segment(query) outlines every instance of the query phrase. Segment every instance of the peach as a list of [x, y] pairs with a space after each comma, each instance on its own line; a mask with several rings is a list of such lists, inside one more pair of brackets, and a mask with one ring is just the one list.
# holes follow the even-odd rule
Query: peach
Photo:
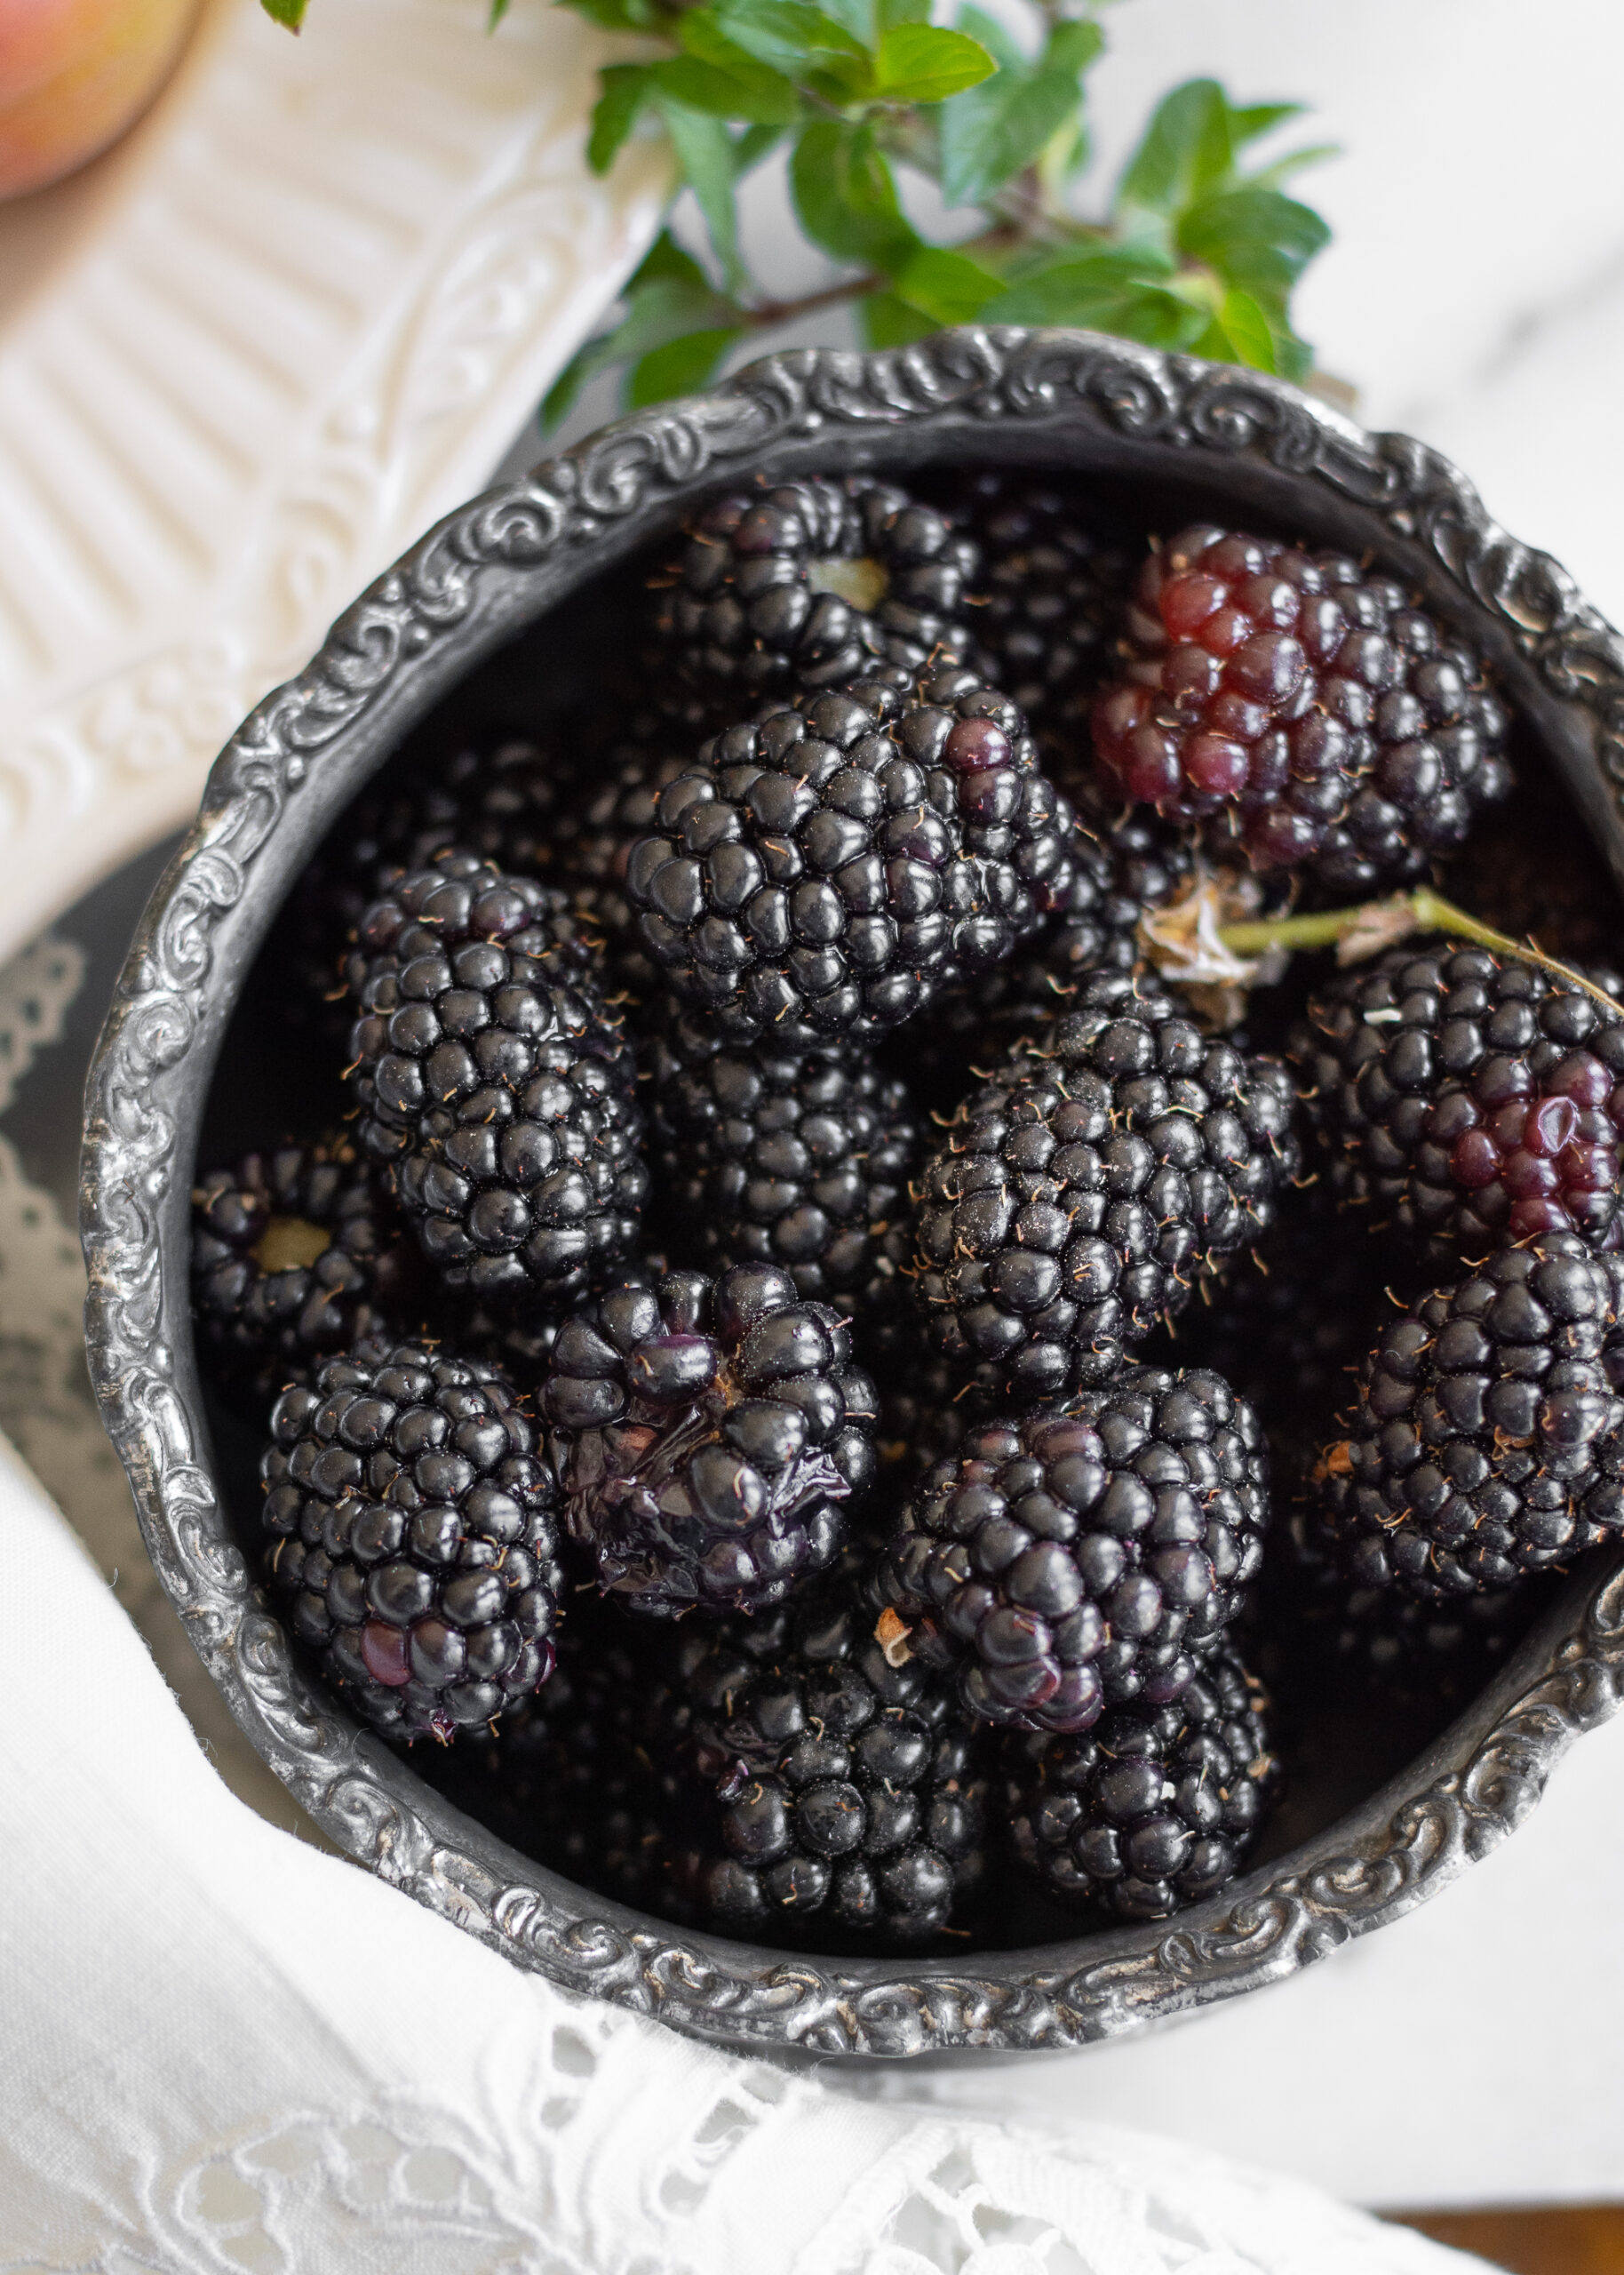
[[152, 100], [172, 66], [195, 13], [197, 0], [0, 0], [0, 199], [45, 186], [79, 167], [122, 134]]

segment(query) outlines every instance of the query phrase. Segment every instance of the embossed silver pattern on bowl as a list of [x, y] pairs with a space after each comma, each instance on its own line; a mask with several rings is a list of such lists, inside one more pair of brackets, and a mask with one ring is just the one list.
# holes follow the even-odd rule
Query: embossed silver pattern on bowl
[[1284, 382], [1080, 332], [967, 330], [873, 355], [806, 350], [768, 358], [713, 391], [628, 418], [442, 522], [340, 618], [307, 669], [259, 706], [219, 758], [192, 833], [153, 898], [131, 950], [89, 1077], [82, 1198], [90, 1361], [105, 1420], [128, 1472], [153, 1561], [198, 1651], [250, 1739], [319, 1824], [349, 1853], [465, 1930], [573, 1991], [613, 2000], [734, 2047], [898, 2055], [951, 2048], [1027, 2048], [1089, 2041], [1280, 1978], [1426, 1900], [1521, 1824], [1566, 1746], [1619, 1706], [1624, 1656], [1624, 1556], [1592, 1559], [1469, 1709], [1400, 1775], [1331, 1826], [1174, 1920], [952, 1961], [794, 1957], [677, 1928], [585, 1891], [529, 1861], [453, 1808], [306, 1677], [232, 1533], [217, 1482], [195, 1359], [187, 1298], [188, 1195], [200, 1125], [220, 1040], [245, 972], [298, 871], [344, 804], [450, 687], [569, 593], [676, 525], [697, 498], [728, 481], [871, 465], [1029, 466], [1171, 483], [1381, 563], [1485, 647], [1615, 874], [1624, 875], [1624, 644], [1555, 562], [1506, 535], [1451, 464], [1406, 436], [1371, 434]]

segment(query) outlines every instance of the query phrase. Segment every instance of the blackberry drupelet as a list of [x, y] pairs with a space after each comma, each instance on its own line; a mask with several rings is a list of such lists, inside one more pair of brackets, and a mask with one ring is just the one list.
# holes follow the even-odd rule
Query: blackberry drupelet
[[791, 1275], [772, 1266], [744, 1264], [712, 1281], [695, 1271], [670, 1271], [654, 1285], [614, 1287], [565, 1322], [554, 1345], [540, 1401], [570, 1535], [594, 1559], [600, 1587], [631, 1609], [666, 1617], [691, 1609], [758, 1611], [779, 1602], [795, 1580], [830, 1563], [841, 1542], [844, 1501], [871, 1482], [877, 1402], [872, 1385], [851, 1362], [848, 1324], [827, 1306], [801, 1301]]
[[290, 1381], [305, 1381], [314, 1362], [381, 1329], [408, 1328], [418, 1304], [421, 1276], [414, 1249], [394, 1207], [379, 1191], [377, 1174], [342, 1142], [291, 1145], [248, 1156], [205, 1176], [193, 1190], [192, 1304], [206, 1366], [249, 1398], [262, 1420], [276, 1391]]
[[1510, 1586], [1527, 1575], [1554, 1568], [1624, 1529], [1624, 1341], [1618, 1329], [1624, 1265], [1591, 1256], [1574, 1235], [1556, 1233], [1494, 1253], [1455, 1284], [1428, 1295], [1386, 1329], [1361, 1373], [1356, 1409], [1346, 1434], [1327, 1448], [1316, 1469], [1317, 1511], [1343, 1571], [1359, 1587], [1397, 1587], [1431, 1600]]
[[1097, 1907], [1126, 1920], [1160, 1920], [1220, 1890], [1246, 1863], [1278, 1796], [1282, 1774], [1271, 1744], [1267, 1700], [1225, 1637], [1173, 1704], [1138, 1703], [1111, 1710], [1086, 1735], [1060, 1737], [1013, 1736], [1006, 1741], [1004, 1797], [1015, 1856], [1050, 1896], [1070, 1906]]
[[1127, 615], [1122, 671], [1100, 694], [1092, 714], [1095, 753], [1103, 775], [1122, 794], [1177, 819], [1204, 821], [1209, 842], [1221, 851], [1238, 847], [1257, 869], [1305, 870], [1340, 891], [1417, 875], [1462, 844], [1477, 810], [1505, 794], [1511, 781], [1503, 750], [1509, 722], [1477, 653], [1443, 631], [1398, 585], [1333, 552], [1311, 555], [1274, 540], [1197, 524], [1151, 553], [1140, 573]]
[[505, 1376], [482, 1361], [450, 1355], [432, 1345], [378, 1337], [318, 1366], [312, 1385], [285, 1389], [272, 1411], [272, 1442], [262, 1459], [269, 1589], [288, 1608], [290, 1626], [343, 1699], [387, 1735], [407, 1740], [483, 1724], [536, 1689], [552, 1671], [557, 1592], [554, 1482], [536, 1453], [534, 1428]]
[[674, 1010], [659, 1022], [645, 1061], [653, 1073], [656, 1159], [662, 1204], [691, 1240], [697, 1257], [711, 1271], [744, 1261], [779, 1265], [791, 1273], [801, 1295], [851, 1309], [875, 1268], [875, 1244], [904, 1193], [919, 1139], [905, 1087], [856, 1054], [816, 1058], [776, 1050], [768, 1042], [733, 1051], [716, 1046], [703, 1025]]
[[970, 1094], [918, 1180], [919, 1289], [935, 1343], [971, 1379], [1023, 1400], [1055, 1396], [1111, 1377], [1129, 1346], [1184, 1305], [1196, 1281], [1266, 1229], [1278, 1189], [1297, 1169], [1291, 1081], [1284, 1066], [1204, 1034], [1156, 984], [1104, 972], [1081, 983], [1065, 1015], [1012, 1055], [996, 1077]]
[[447, 1287], [485, 1304], [557, 1303], [616, 1262], [634, 1241], [647, 1190], [634, 1063], [620, 1026], [571, 947], [556, 945], [550, 925], [553, 899], [542, 886], [450, 852], [403, 879], [362, 918], [349, 962], [350, 986], [361, 1007], [352, 1039], [362, 1147], [386, 1166], [424, 1252]]
[[1113, 658], [1111, 643], [1130, 587], [1131, 571], [1125, 554], [1101, 540], [1071, 498], [1060, 491], [997, 472], [972, 477], [958, 503], [959, 516], [977, 541], [983, 560], [970, 614], [975, 637], [987, 656], [989, 674], [1026, 713], [1040, 741], [1055, 735], [1068, 743], [1087, 729], [1087, 705]]
[[875, 659], [916, 669], [936, 659], [970, 659], [974, 644], [959, 619], [967, 583], [978, 566], [975, 545], [945, 516], [895, 487], [863, 475], [839, 481], [813, 476], [765, 491], [728, 496], [705, 510], [694, 530], [658, 613], [662, 639], [677, 668], [694, 686], [739, 703], [761, 694], [832, 686], [859, 675]]
[[1090, 1728], [1105, 1705], [1140, 1696], [1161, 1704], [1177, 1696], [1256, 1577], [1268, 1512], [1266, 1454], [1254, 1412], [1218, 1376], [1197, 1369], [1173, 1373], [1126, 1364], [1111, 1385], [1014, 1420], [988, 1423], [967, 1433], [956, 1457], [931, 1468], [904, 1510], [873, 1580], [883, 1635], [957, 1676], [966, 1707], [977, 1718], [1064, 1734]]
[[995, 965], [1063, 901], [1070, 884], [1071, 816], [1038, 769], [1033, 745], [1016, 707], [971, 672], [952, 668], [900, 685], [898, 673], [872, 677], [719, 735], [693, 770], [661, 793], [656, 829], [633, 850], [626, 885], [644, 946], [675, 991], [734, 1045], [768, 1035], [788, 1050], [820, 1049], [848, 1036], [870, 1037], [914, 1014], [947, 979]]
[[1624, 1142], [1624, 1017], [1572, 982], [1537, 963], [1445, 945], [1400, 947], [1336, 978], [1313, 1000], [1292, 1048], [1303, 1071], [1310, 1113], [1333, 1152], [1333, 1177], [1340, 1194], [1420, 1243], [1433, 1261], [1551, 1231], [1576, 1230], [1594, 1248], [1614, 1248], [1624, 1235], [1620, 1218], [1620, 1145]]
[[696, 1838], [678, 1841], [677, 1882], [711, 1924], [732, 1933], [795, 1932], [803, 1943], [840, 1929], [868, 1942], [905, 1947], [929, 1944], [973, 1902], [985, 1872], [986, 1741], [966, 1723], [947, 1686], [915, 1660], [892, 1665], [856, 1607], [824, 1603], [798, 1620], [787, 1645], [768, 1661], [737, 1644], [736, 1622], [712, 1640], [701, 1632], [687, 1643], [685, 1765], [705, 1800]]

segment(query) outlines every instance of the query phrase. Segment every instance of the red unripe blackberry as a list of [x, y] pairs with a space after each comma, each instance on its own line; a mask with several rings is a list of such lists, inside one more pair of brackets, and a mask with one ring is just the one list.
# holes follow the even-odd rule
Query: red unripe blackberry
[[508, 1381], [495, 1367], [423, 1344], [377, 1337], [318, 1366], [312, 1385], [284, 1390], [272, 1412], [273, 1441], [262, 1461], [270, 1592], [288, 1607], [290, 1626], [343, 1699], [386, 1734], [407, 1740], [482, 1725], [535, 1690], [551, 1671], [559, 1574], [555, 1552], [556, 1486], [535, 1451], [534, 1428]]
[[472, 857], [450, 853], [402, 879], [363, 916], [350, 960], [350, 986], [361, 1009], [352, 1034], [362, 1146], [386, 1167], [425, 1254], [447, 1287], [482, 1303], [518, 1306], [568, 1297], [631, 1249], [647, 1190], [634, 1064], [617, 1013], [606, 1006], [569, 938], [561, 946], [553, 927], [553, 896], [530, 880], [513, 877]]
[[1508, 1588], [1528, 1574], [1552, 1569], [1624, 1529], [1624, 1347], [1618, 1328], [1624, 1264], [1592, 1256], [1573, 1234], [1555, 1233], [1494, 1254], [1456, 1284], [1429, 1295], [1388, 1327], [1363, 1369], [1352, 1422], [1318, 1464], [1315, 1508], [1342, 1569], [1357, 1586], [1397, 1586], [1421, 1598]]
[[839, 480], [813, 476], [768, 491], [728, 496], [706, 509], [697, 523], [659, 613], [662, 636], [678, 671], [696, 688], [736, 698], [832, 686], [855, 678], [876, 659], [917, 669], [934, 659], [969, 660], [974, 644], [958, 619], [978, 557], [974, 543], [938, 511], [912, 500], [904, 491], [864, 475]]
[[1017, 708], [972, 672], [935, 670], [911, 685], [895, 673], [869, 678], [724, 732], [705, 746], [696, 767], [660, 794], [655, 829], [633, 850], [626, 883], [643, 946], [675, 992], [732, 1044], [769, 1036], [790, 1050], [822, 1049], [846, 1037], [871, 1037], [912, 1016], [947, 981], [997, 964], [1063, 900], [1070, 881], [1071, 816], [1038, 768], [1035, 749]]
[[1201, 821], [1217, 850], [1239, 846], [1255, 868], [1305, 870], [1343, 891], [1418, 874], [1463, 842], [1475, 811], [1509, 789], [1505, 712], [1487, 684], [1481, 659], [1414, 605], [1401, 587], [1333, 552], [1316, 555], [1253, 535], [1197, 524], [1153, 552], [1140, 573], [1126, 620], [1123, 668], [1095, 702], [1092, 734], [1100, 770], [1118, 794], [1181, 821]]
[[1217, 1892], [1237, 1873], [1255, 1845], [1281, 1791], [1280, 1764], [1272, 1752], [1266, 1698], [1228, 1639], [1223, 1637], [1174, 1702], [1157, 1705], [1142, 1701], [1113, 1709], [1085, 1735], [1062, 1737], [1013, 1736], [1006, 1741], [1004, 1797], [1015, 1856], [1050, 1896], [1068, 1906], [1101, 1909], [1121, 1920], [1161, 1920]]
[[1404, 946], [1338, 977], [1313, 998], [1292, 1050], [1303, 1071], [1310, 1112], [1333, 1151], [1333, 1177], [1341, 1194], [1422, 1244], [1434, 1260], [1553, 1231], [1576, 1231], [1595, 1249], [1619, 1245], [1620, 1161], [1624, 1140], [1624, 1015], [1548, 968], [1476, 947]]
[[718, 1045], [703, 1024], [668, 1004], [644, 1058], [652, 1070], [657, 1174], [662, 1205], [709, 1269], [745, 1262], [772, 1263], [790, 1271], [801, 1294], [851, 1309], [875, 1268], [876, 1243], [904, 1195], [919, 1144], [918, 1126], [903, 1082], [885, 1077], [860, 1053], [812, 1056], [775, 1050], [770, 1042], [730, 1050]]
[[1089, 1729], [1107, 1704], [1140, 1696], [1163, 1704], [1181, 1692], [1257, 1573], [1268, 1511], [1266, 1456], [1254, 1415], [1219, 1377], [1198, 1369], [1171, 1373], [1126, 1364], [1110, 1384], [1055, 1406], [972, 1428], [954, 1456], [932, 1466], [904, 1509], [872, 1584], [886, 1635], [958, 1678], [966, 1707], [977, 1718], [1062, 1733]]
[[276, 1391], [288, 1382], [306, 1380], [314, 1362], [386, 1328], [405, 1329], [419, 1305], [422, 1273], [406, 1227], [372, 1168], [344, 1144], [291, 1145], [250, 1155], [203, 1177], [193, 1191], [192, 1302], [203, 1360], [227, 1382], [246, 1393], [262, 1420]]
[[855, 1606], [811, 1605], [770, 1656], [732, 1622], [719, 1634], [698, 1630], [679, 1642], [685, 1670], [678, 1687], [687, 1726], [679, 1760], [693, 1791], [692, 1832], [675, 1837], [677, 1885], [712, 1925], [729, 1932], [810, 1940], [840, 1929], [864, 1942], [907, 1947], [931, 1943], [973, 1900], [985, 1874], [986, 1739], [967, 1724], [946, 1685], [916, 1659], [893, 1664]]
[[872, 1481], [877, 1399], [872, 1382], [851, 1363], [849, 1325], [826, 1305], [801, 1301], [787, 1272], [752, 1264], [732, 1267], [713, 1282], [695, 1271], [670, 1271], [651, 1286], [615, 1286], [566, 1321], [555, 1341], [539, 1400], [572, 1537], [594, 1558], [600, 1587], [631, 1609], [669, 1617], [691, 1609], [758, 1611], [779, 1603], [795, 1580], [830, 1563], [842, 1540], [845, 1501]]
[[1052, 1397], [1111, 1377], [1128, 1347], [1184, 1306], [1196, 1283], [1267, 1228], [1278, 1189], [1296, 1169], [1291, 1078], [1277, 1060], [1248, 1057], [1203, 1031], [1158, 985], [1099, 972], [1079, 986], [1064, 1014], [1021, 1049], [962, 1106], [918, 1178], [918, 1287], [934, 1342], [970, 1378], [1021, 1400]]

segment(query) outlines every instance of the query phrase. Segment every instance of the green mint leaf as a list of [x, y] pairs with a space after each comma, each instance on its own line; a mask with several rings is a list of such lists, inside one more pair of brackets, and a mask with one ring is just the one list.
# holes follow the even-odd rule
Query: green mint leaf
[[679, 243], [667, 228], [660, 231], [627, 286], [625, 298], [633, 295], [641, 286], [655, 282], [674, 281], [710, 291], [710, 283], [699, 264]]
[[1186, 258], [1209, 267], [1222, 280], [1281, 311], [1304, 267], [1329, 242], [1330, 228], [1313, 210], [1274, 190], [1247, 187], [1205, 200], [1179, 216], [1175, 241]]
[[1264, 371], [1272, 372], [1278, 369], [1273, 332], [1266, 315], [1257, 301], [1243, 291], [1232, 289], [1225, 293], [1216, 319], [1230, 344], [1230, 359]]
[[883, 32], [875, 57], [872, 92], [879, 100], [926, 104], [936, 103], [991, 76], [998, 68], [991, 54], [976, 42], [961, 33], [918, 22], [904, 22]]
[[645, 357], [671, 340], [703, 329], [737, 323], [738, 312], [711, 288], [697, 264], [678, 246], [667, 232], [662, 232], [623, 296], [624, 315], [609, 330], [587, 342], [561, 373], [542, 406], [542, 427], [549, 429], [567, 414], [584, 384], [614, 364]]
[[296, 34], [300, 30], [306, 10], [307, 0], [261, 0], [264, 12], [275, 22]]
[[940, 326], [973, 321], [1004, 289], [1002, 281], [967, 256], [949, 249], [924, 246], [896, 271], [892, 283], [895, 296]]
[[825, 0], [828, 12], [851, 34], [864, 52], [871, 50], [877, 36], [873, 0]]
[[894, 293], [881, 291], [865, 296], [858, 304], [859, 328], [864, 345], [872, 349], [904, 347], [927, 337], [940, 328], [935, 321], [912, 307]]
[[1286, 155], [1246, 177], [1246, 186], [1254, 188], [1275, 188], [1297, 172], [1342, 155], [1341, 147], [1333, 142], [1306, 147]]
[[587, 148], [587, 162], [593, 173], [605, 175], [629, 135], [652, 90], [647, 67], [636, 65], [610, 65], [600, 71], [600, 95], [593, 112]]
[[658, 81], [666, 66], [655, 66], [656, 100], [671, 140], [682, 181], [694, 194], [729, 289], [742, 291], [746, 281], [739, 253], [735, 190], [736, 164], [734, 145], [723, 121], [674, 100]]
[[876, 28], [881, 33], [904, 24], [928, 24], [932, 11], [931, 0], [876, 0]]
[[1063, 71], [1079, 78], [1103, 53], [1105, 43], [1102, 26], [1091, 20], [1066, 20], [1056, 25], [1050, 34], [1040, 61], [1044, 70]]
[[1007, 71], [1029, 76], [1034, 65], [1005, 24], [969, 1], [959, 12], [955, 28], [984, 48], [992, 56], [1000, 72]]
[[682, 54], [647, 68], [654, 85], [673, 102], [717, 119], [745, 121], [782, 126], [792, 124], [799, 113], [800, 100], [792, 84], [784, 76], [741, 55], [741, 68], [724, 67], [691, 54]]
[[719, 327], [689, 332], [646, 354], [632, 367], [626, 380], [625, 400], [628, 409], [641, 408], [705, 387], [740, 334], [738, 328]]
[[1191, 80], [1171, 92], [1158, 105], [1124, 175], [1118, 196], [1118, 206], [1170, 216], [1203, 192], [1226, 180], [1232, 171], [1233, 158], [1227, 101], [1215, 80]]
[[1063, 73], [1046, 71], [1021, 78], [1001, 68], [996, 76], [944, 102], [939, 114], [940, 183], [948, 207], [983, 204], [999, 188], [1033, 162], [1075, 113], [1079, 100], [1075, 80]]
[[787, 75], [796, 73], [811, 60], [824, 57], [863, 57], [867, 53], [863, 43], [843, 24], [808, 0], [717, 0], [709, 12], [729, 41], [760, 62]]
[[495, 32], [508, 12], [510, 0], [490, 0], [487, 25], [488, 33]]
[[652, 12], [647, 0], [560, 0], [560, 4], [599, 27], [612, 30], [633, 31], [650, 29]]
[[791, 162], [791, 187], [796, 210], [807, 235], [840, 260], [860, 263], [890, 275], [919, 248], [919, 239], [901, 212], [891, 170], [868, 126], [822, 120], [800, 132]]
[[743, 129], [734, 140], [734, 159], [736, 180], [750, 172], [777, 147], [783, 140], [783, 130], [776, 125], [756, 124]]
[[1231, 141], [1237, 149], [1267, 133], [1278, 125], [1304, 114], [1306, 106], [1294, 101], [1240, 107], [1230, 106], [1229, 113]]
[[982, 320], [988, 323], [1083, 325], [1129, 338], [1157, 347], [1178, 349], [1190, 347], [1209, 323], [1209, 314], [1164, 287], [1125, 275], [1123, 264], [1108, 255], [1059, 260], [1023, 279], [982, 309]]

